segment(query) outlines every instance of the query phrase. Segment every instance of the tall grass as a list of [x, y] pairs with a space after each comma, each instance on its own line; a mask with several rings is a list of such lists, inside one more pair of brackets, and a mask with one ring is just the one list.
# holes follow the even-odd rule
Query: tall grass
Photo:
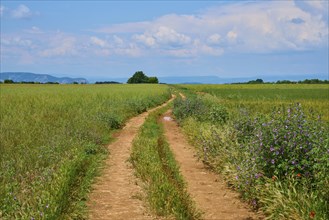
[[[304, 103], [287, 103], [277, 106], [274, 99], [270, 114], [259, 105], [259, 109], [247, 108], [237, 103], [246, 103], [247, 98], [240, 98], [236, 100], [237, 104], [231, 106], [216, 96], [202, 93], [198, 95], [188, 95], [187, 100], [177, 100], [174, 104], [174, 113], [191, 141], [195, 146], [201, 159], [217, 172], [224, 174], [229, 185], [241, 193], [242, 197], [250, 202], [256, 209], [260, 209], [266, 214], [268, 219], [329, 219], [329, 180], [328, 176], [329, 168], [329, 139], [328, 134], [329, 130], [328, 121], [323, 120], [317, 109], [311, 109]], [[257, 101], [257, 97], [254, 98], [257, 102], [262, 103], [261, 99]], [[232, 86], [232, 94], [236, 92]], [[208, 108], [213, 105], [218, 108]], [[328, 102], [324, 98], [322, 102]], [[320, 97], [314, 97], [315, 100]]]
[[0, 123], [0, 218], [5, 219], [34, 219], [84, 218], [83, 203], [93, 177], [95, 175], [101, 161], [109, 153], [104, 145], [110, 141], [112, 131], [121, 127], [128, 118], [140, 113], [151, 107], [161, 104], [171, 96], [167, 86], [161, 85], [0, 85], [1, 96]]
[[189, 195], [186, 190], [186, 186], [180, 172], [173, 155], [163, 135], [163, 129], [161, 124], [159, 124], [158, 119], [160, 116], [166, 109], [161, 109], [156, 112], [152, 113], [146, 120], [137, 137], [134, 141], [133, 148], [131, 156], [131, 160], [136, 170], [138, 176], [143, 181], [147, 194], [147, 199], [151, 208], [157, 215], [169, 217], [173, 217], [176, 219], [198, 219], [199, 215]]
[[318, 114], [322, 115], [324, 120], [329, 121], [329, 113], [327, 109], [329, 108], [329, 85], [300, 85], [296, 84], [290, 85], [265, 84], [263, 85], [184, 85], [184, 87], [194, 91], [207, 93], [218, 98], [218, 101], [223, 105], [229, 108], [231, 112], [235, 114], [239, 112], [242, 108], [246, 109], [250, 112], [261, 112], [267, 114], [271, 112], [274, 106], [284, 106], [298, 102], [302, 104], [305, 108], [312, 109]]

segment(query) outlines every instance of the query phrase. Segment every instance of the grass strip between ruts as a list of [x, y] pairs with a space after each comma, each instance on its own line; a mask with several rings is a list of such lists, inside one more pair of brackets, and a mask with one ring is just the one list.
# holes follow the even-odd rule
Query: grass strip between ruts
[[173, 217], [177, 219], [197, 219], [200, 217], [200, 213], [196, 210], [195, 206], [186, 189], [186, 185], [179, 171], [179, 168], [171, 151], [168, 144], [163, 135], [163, 127], [158, 118], [170, 107], [168, 106], [154, 112], [149, 115], [134, 141], [131, 157], [131, 161], [136, 171], [138, 177], [142, 180], [147, 196], [147, 200], [152, 210], [159, 216]]

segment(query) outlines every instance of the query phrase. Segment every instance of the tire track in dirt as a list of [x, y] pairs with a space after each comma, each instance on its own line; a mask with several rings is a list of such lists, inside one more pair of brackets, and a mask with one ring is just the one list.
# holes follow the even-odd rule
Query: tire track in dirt
[[202, 218], [207, 219], [218, 219], [222, 220], [227, 219], [262, 219], [258, 215], [250, 210], [238, 197], [238, 193], [235, 192], [227, 187], [224, 181], [216, 174], [206, 169], [202, 163], [195, 158], [193, 147], [188, 142], [175, 121], [171, 120], [168, 120], [168, 117], [172, 118], [172, 113], [171, 110], [163, 114], [162, 121], [164, 125], [165, 136], [171, 148], [180, 167], [180, 170], [187, 184], [188, 191], [196, 203], [198, 209], [200, 209], [203, 213]]
[[154, 219], [147, 211], [140, 198], [142, 194], [141, 188], [138, 186], [136, 177], [134, 175], [134, 171], [131, 164], [127, 161], [130, 157], [132, 142], [149, 113], [168, 104], [174, 97], [174, 96], [164, 104], [130, 119], [126, 124], [124, 128], [115, 135], [116, 140], [108, 146], [110, 154], [106, 161], [100, 177], [96, 178], [95, 184], [93, 185], [93, 189], [89, 196], [89, 199], [87, 203], [89, 213], [89, 219], [144, 219]]

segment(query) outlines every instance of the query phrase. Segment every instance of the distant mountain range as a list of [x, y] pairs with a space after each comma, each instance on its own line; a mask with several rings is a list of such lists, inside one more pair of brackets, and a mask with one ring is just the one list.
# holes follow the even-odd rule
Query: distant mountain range
[[[285, 80], [296, 81], [308, 79], [313, 79], [328, 80], [329, 76], [324, 74], [309, 74], [307, 75], [297, 75], [275, 76], [258, 76], [250, 77], [228, 78], [222, 78], [215, 76], [210, 75], [208, 76], [178, 76], [158, 77], [160, 83], [175, 84], [225, 84], [243, 82], [247, 82], [252, 80], [261, 79], [265, 82], [275, 82], [279, 80]], [[23, 82], [21, 81], [30, 82], [38, 82], [42, 83], [53, 82], [57, 82], [63, 84], [69, 84], [74, 82], [81, 83], [87, 83], [89, 82], [84, 78], [56, 77], [46, 74], [39, 74], [24, 72], [2, 72], [0, 75], [0, 81], [4, 81], [5, 79], [9, 79], [15, 82]], [[93, 80], [88, 81], [92, 84], [96, 81], [113, 81], [121, 83], [127, 83], [128, 77], [126, 78], [108, 78]]]
[[[160, 83], [175, 84], [226, 84], [243, 82], [247, 82], [253, 80], [259, 79], [263, 79], [265, 83], [266, 82], [275, 82], [279, 80], [285, 80], [296, 81], [308, 79], [313, 79], [328, 80], [329, 75], [314, 74], [310, 74], [308, 75], [304, 75], [270, 76], [260, 76], [250, 77], [228, 78], [222, 78], [215, 76], [178, 76], [158, 77]], [[122, 83], [126, 83], [128, 78], [112, 78], [109, 80]]]
[[62, 84], [70, 84], [74, 82], [81, 83], [88, 83], [88, 81], [84, 78], [80, 78], [60, 77], [56, 77], [46, 74], [38, 74], [26, 72], [1, 72], [0, 75], [0, 81], [3, 81], [7, 79], [12, 80], [15, 82], [41, 82], [39, 83], [56, 82]]

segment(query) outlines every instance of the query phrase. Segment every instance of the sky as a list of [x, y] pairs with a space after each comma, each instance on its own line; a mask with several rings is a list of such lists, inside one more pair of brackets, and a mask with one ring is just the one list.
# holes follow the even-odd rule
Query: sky
[[18, 1], [0, 0], [1, 30], [1, 61], [0, 68], [1, 72], [29, 72], [50, 74], [56, 76], [84, 77], [89, 80], [99, 79], [103, 80], [128, 77], [138, 70], [152, 76], [217, 76], [221, 78], [264, 76], [280, 76], [307, 75], [311, 74], [328, 76], [328, 0], [314, 0], [304, 1], [300, 0], [228, 1], [80, 1]]

